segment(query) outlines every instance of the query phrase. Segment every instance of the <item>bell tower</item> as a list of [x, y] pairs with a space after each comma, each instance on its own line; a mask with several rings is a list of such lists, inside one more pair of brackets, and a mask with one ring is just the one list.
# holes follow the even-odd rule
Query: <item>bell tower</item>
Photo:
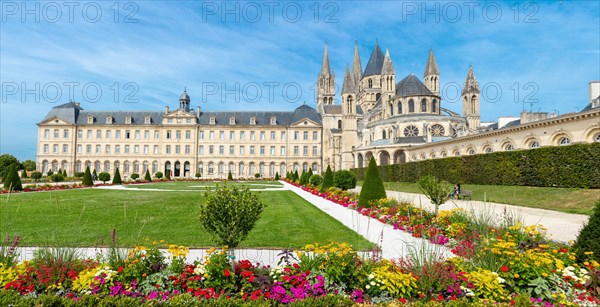
[[463, 108], [463, 116], [466, 117], [469, 129], [473, 130], [477, 130], [480, 125], [480, 92], [479, 85], [476, 79], [471, 65], [461, 94], [462, 98]]
[[326, 44], [325, 47], [321, 71], [317, 78], [316, 90], [317, 88], [317, 111], [323, 114], [323, 105], [333, 105], [334, 101], [335, 91], [335, 74], [330, 68], [328, 53], [328, 48]]

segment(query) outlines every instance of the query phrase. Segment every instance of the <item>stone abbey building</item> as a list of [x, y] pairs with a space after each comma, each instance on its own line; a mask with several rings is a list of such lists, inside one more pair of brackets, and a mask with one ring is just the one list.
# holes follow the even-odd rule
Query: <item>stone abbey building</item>
[[590, 101], [582, 111], [558, 116], [546, 113], [521, 113], [520, 117], [500, 119], [497, 123], [480, 123], [480, 89], [472, 66], [468, 70], [461, 95], [463, 107], [462, 115], [444, 108], [440, 90], [440, 74], [433, 51], [429, 52], [422, 80], [411, 74], [398, 80], [388, 51], [384, 54], [376, 43], [363, 71], [359, 51], [356, 45], [352, 67], [346, 67], [341, 93], [337, 98], [335, 76], [330, 67], [327, 46], [324, 53], [322, 68], [317, 77], [316, 109], [304, 104], [290, 112], [208, 112], [191, 108], [191, 100], [185, 89], [179, 99], [179, 108], [171, 111], [167, 105], [164, 111], [102, 111], [84, 110], [79, 103], [70, 102], [52, 108], [38, 126], [38, 148], [36, 162], [40, 171], [64, 169], [69, 174], [84, 171], [87, 165], [93, 170], [113, 173], [117, 167], [126, 179], [133, 173], [143, 174], [148, 170], [153, 174], [160, 171], [176, 178], [194, 177], [197, 172], [204, 178], [226, 178], [230, 171], [235, 178], [249, 178], [258, 173], [264, 178], [294, 170], [320, 172], [329, 165], [335, 170], [362, 167], [374, 156], [379, 165], [463, 155], [482, 154], [498, 151], [529, 149], [545, 146], [556, 146], [584, 142], [600, 142], [600, 81], [590, 81]]

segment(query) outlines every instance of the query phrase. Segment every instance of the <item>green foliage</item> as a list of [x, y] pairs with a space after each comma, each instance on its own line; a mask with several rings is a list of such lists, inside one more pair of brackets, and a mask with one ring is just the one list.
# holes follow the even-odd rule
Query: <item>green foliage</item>
[[321, 185], [323, 181], [323, 177], [322, 176], [318, 174], [315, 174], [311, 176], [309, 180], [310, 184], [317, 187]]
[[27, 171], [26, 169], [23, 169], [21, 173], [21, 178], [28, 178]]
[[137, 173], [132, 173], [130, 176], [131, 179], [136, 180], [141, 176]]
[[22, 164], [24, 169], [30, 171], [34, 171], [36, 169], [36, 165], [35, 161], [31, 160], [25, 160]]
[[356, 187], [357, 179], [354, 173], [347, 170], [340, 170], [334, 173], [333, 180], [335, 186], [343, 190], [345, 190], [352, 189]]
[[120, 175], [119, 168], [117, 167], [114, 174], [112, 184], [122, 184], [122, 179]]
[[86, 168], [82, 182], [82, 185], [87, 186], [93, 186], [94, 184], [92, 178], [92, 177], [89, 166], [86, 167]]
[[107, 172], [101, 172], [99, 175], [98, 179], [104, 183], [105, 183], [111, 179], [111, 177], [109, 173]]
[[144, 175], [144, 180], [148, 182], [152, 181], [152, 178], [149, 172], [149, 170], [146, 170], [145, 177]]
[[374, 158], [375, 157], [371, 157], [365, 178], [365, 180], [360, 193], [358, 204], [359, 207], [368, 207], [370, 206], [369, 202], [387, 197], [384, 185], [378, 170], [376, 162]]
[[448, 196], [452, 190], [452, 186], [447, 182], [443, 180], [438, 179], [433, 176], [427, 175], [429, 176], [423, 176], [418, 182], [418, 186], [421, 191], [435, 206], [435, 214], [437, 215], [438, 210], [439, 206], [446, 202]]
[[[520, 150], [465, 156], [436, 159], [383, 166], [378, 167], [384, 182], [417, 182], [422, 176], [431, 175], [449, 182], [459, 182], [469, 184], [494, 185], [510, 185], [571, 188], [600, 188], [600, 159], [600, 143], [591, 143], [589, 144], [575, 144], [567, 146], [555, 146], [526, 150]], [[357, 169], [359, 180], [363, 180], [367, 168]]]
[[328, 166], [324, 175], [322, 184], [320, 189], [322, 193], [323, 192], [330, 188], [334, 186], [333, 175], [333, 173], [329, 165]]
[[300, 177], [297, 170], [293, 173], [293, 178], [291, 178], [295, 181], [298, 181]]
[[233, 180], [233, 177], [231, 171], [229, 171], [228, 174], [227, 180]]
[[170, 171], [166, 171], [168, 172], [165, 172], [165, 178], [166, 180], [170, 180], [171, 178]]
[[94, 180], [98, 178], [97, 171], [96, 173], [96, 169], [94, 169], [93, 173], [92, 173]]
[[[600, 261], [600, 200], [596, 202], [594, 210], [587, 223], [583, 227], [578, 235], [577, 239], [574, 245], [578, 258], [587, 260], [588, 256], [593, 259]], [[585, 255], [587, 251], [589, 255]], [[590, 251], [593, 254], [589, 254]]]
[[50, 178], [53, 182], [61, 182], [65, 180], [65, 177], [61, 174], [63, 173], [59, 172], [57, 173], [52, 175]]
[[[160, 172], [156, 172], [155, 174], [155, 176], [157, 179], [161, 179], [163, 177], [163, 173], [159, 171]], [[196, 177], [198, 177], [197, 175]]]
[[276, 172], [274, 179], [275, 180], [280, 180], [280, 176], [278, 172]]
[[255, 173], [254, 177], [255, 175], [255, 178], [260, 178], [261, 176], [261, 174], [259, 173]]
[[4, 155], [0, 155], [0, 176], [4, 179], [7, 175], [11, 165], [15, 164], [19, 165], [19, 162], [15, 156], [8, 154], [2, 154]]
[[42, 173], [40, 172], [35, 171], [31, 174], [31, 178], [35, 181], [37, 182], [38, 180], [42, 178]]
[[66, 170], [63, 170], [62, 174], [64, 178], [65, 176], [65, 178], [68, 177]]
[[51, 170], [48, 170], [47, 173], [48, 178], [49, 177], [53, 175], [55, 173]]
[[[195, 175], [196, 178], [201, 178], [202, 174], [200, 172], [196, 172]], [[162, 176], [162, 173], [161, 174]]]
[[303, 172], [299, 179], [299, 184], [301, 185], [305, 185], [309, 182], [310, 176], [311, 176], [309, 172], [305, 171], [306, 172]]
[[231, 187], [226, 186], [222, 187], [217, 187], [214, 191], [208, 190], [205, 194], [206, 201], [200, 205], [200, 220], [201, 224], [216, 240], [219, 244], [228, 246], [234, 248], [247, 237], [248, 233], [252, 230], [263, 212], [264, 205], [259, 199], [257, 195], [251, 193], [248, 188], [239, 189], [235, 186]]
[[22, 190], [22, 186], [20, 178], [18, 175], [17, 168], [17, 164], [14, 164], [9, 167], [7, 174], [4, 179], [4, 189], [11, 190], [19, 191]]
[[84, 172], [75, 172], [74, 175], [75, 178], [83, 178], [84, 176]]

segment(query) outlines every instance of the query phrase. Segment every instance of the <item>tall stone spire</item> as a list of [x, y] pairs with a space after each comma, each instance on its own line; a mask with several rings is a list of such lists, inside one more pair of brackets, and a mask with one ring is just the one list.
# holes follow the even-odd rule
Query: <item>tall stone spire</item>
[[390, 56], [389, 51], [390, 50], [386, 49], [386, 52], [381, 73], [383, 75], [395, 75], [395, 69], [392, 62]]
[[358, 42], [356, 42], [354, 54], [354, 56], [352, 68], [352, 72], [353, 78], [355, 83], [358, 84], [362, 78], [362, 67], [360, 59], [359, 51], [358, 46]]
[[327, 45], [325, 45], [324, 54], [323, 58], [321, 74], [324, 75], [329, 75], [330, 73], [330, 67], [328, 53], [328, 49]]
[[355, 93], [356, 85], [355, 81], [354, 81], [348, 65], [347, 64], [343, 83], [342, 92], [342, 94], [351, 93]]
[[473, 71], [472, 66], [470, 66], [468, 74], [461, 94], [464, 95], [467, 93], [480, 93], [479, 85], [477, 81]]
[[431, 75], [439, 75], [439, 71], [438, 68], [433, 51], [430, 48], [430, 52], [429, 55], [424, 74], [424, 77]]

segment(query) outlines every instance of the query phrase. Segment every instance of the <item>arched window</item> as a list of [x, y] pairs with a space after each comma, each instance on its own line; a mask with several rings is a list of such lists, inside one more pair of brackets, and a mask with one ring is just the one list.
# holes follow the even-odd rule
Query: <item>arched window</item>
[[414, 113], [415, 108], [414, 103], [414, 102], [411, 98], [408, 103], [409, 113]]
[[487, 147], [485, 151], [487, 153], [492, 153], [493, 151], [494, 150], [490, 147]]
[[572, 142], [571, 141], [568, 137], [561, 137], [559, 141], [559, 145], [563, 146], [564, 145], [568, 145]]
[[214, 164], [213, 162], [209, 162], [208, 165], [208, 174], [213, 174], [214, 172]]
[[373, 83], [372, 80], [373, 79], [368, 79], [368, 88], [372, 88]]
[[402, 114], [402, 103], [400, 100], [398, 103], [398, 114]]
[[514, 146], [511, 144], [509, 143], [505, 145], [504, 148], [506, 151], [510, 151], [514, 150]]
[[597, 134], [596, 135], [594, 139], [594, 142], [600, 142], [600, 133], [599, 133]]
[[338, 129], [342, 129], [342, 120], [338, 120]]
[[353, 98], [352, 96], [348, 96], [347, 99], [347, 113], [351, 114], [352, 112], [353, 114]]
[[394, 114], [394, 108], [393, 104], [390, 103], [389, 106], [390, 112], [390, 116], [393, 116]]
[[109, 161], [105, 161], [104, 166], [104, 172], [110, 172], [110, 163]]
[[474, 95], [471, 98], [471, 114], [475, 114], [476, 113], [476, 109], [477, 97], [478, 96]]
[[539, 148], [540, 146], [539, 142], [537, 141], [532, 141], [530, 144], [530, 148]]
[[435, 99], [433, 99], [432, 104], [432, 113], [436, 113], [438, 112], [437, 109], [437, 100]]
[[426, 99], [423, 99], [421, 102], [421, 112], [426, 112], [427, 110], [427, 103]]
[[387, 137], [386, 132], [384, 129], [382, 132], [382, 138], [385, 139], [387, 138], [386, 135]]

